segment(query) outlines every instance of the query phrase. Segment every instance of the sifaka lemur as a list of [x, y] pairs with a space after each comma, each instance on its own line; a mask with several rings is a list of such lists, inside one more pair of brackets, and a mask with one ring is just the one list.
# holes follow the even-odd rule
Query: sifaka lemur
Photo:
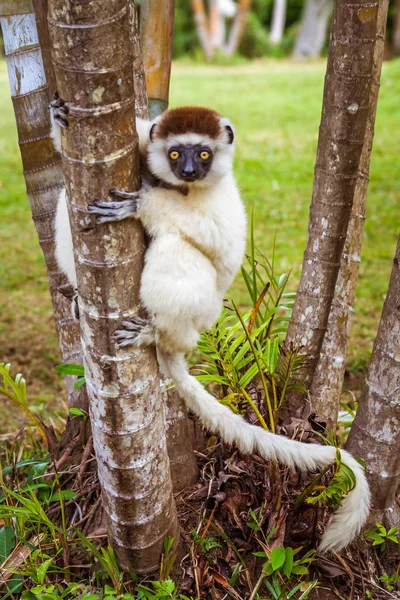
[[[235, 443], [242, 453], [258, 452], [263, 458], [305, 470], [323, 468], [335, 461], [336, 447], [303, 443], [270, 433], [258, 426], [252, 425], [215, 399], [188, 371], [184, 355], [195, 347], [201, 332], [211, 327], [221, 311], [224, 296], [240, 267], [244, 256], [246, 236], [246, 215], [232, 171], [235, 131], [230, 121], [212, 110], [196, 107], [185, 107], [167, 111], [152, 122], [137, 119], [140, 152], [152, 177], [144, 177], [141, 189], [137, 192], [110, 190], [113, 201], [94, 201], [87, 208], [96, 215], [98, 223], [116, 221], [128, 218], [140, 219], [150, 240], [141, 281], [140, 298], [148, 316], [147, 321], [137, 317], [121, 323], [115, 334], [120, 347], [133, 344], [139, 347], [155, 344], [161, 372], [171, 379], [190, 410], [194, 412], [211, 432], [218, 433], [226, 443]], [[348, 545], [360, 531], [369, 513], [370, 494], [363, 468], [347, 451], [341, 450], [341, 461], [354, 471], [357, 486], [347, 494], [322, 537], [320, 551], [338, 550]], [[56, 219], [57, 260], [72, 284], [76, 288], [76, 278], [65, 190], [60, 195]], [[53, 136], [56, 146], [60, 150], [60, 125], [66, 125], [68, 109], [60, 100], [56, 100], [52, 107]]]

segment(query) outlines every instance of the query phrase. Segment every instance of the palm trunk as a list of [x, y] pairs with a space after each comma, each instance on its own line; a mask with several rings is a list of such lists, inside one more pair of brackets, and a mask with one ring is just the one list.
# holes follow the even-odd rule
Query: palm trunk
[[63, 132], [63, 168], [67, 185], [77, 271], [82, 342], [94, 444], [108, 528], [109, 542], [115, 551], [123, 568], [131, 567], [140, 574], [157, 569], [165, 535], [172, 535], [177, 539], [178, 531], [166, 445], [164, 413], [155, 354], [152, 350], [119, 350], [113, 336], [122, 320], [138, 313], [140, 275], [143, 266], [144, 238], [140, 223], [131, 220], [111, 225], [97, 227], [86, 207], [94, 198], [106, 198], [110, 188], [137, 189], [139, 184], [139, 165], [134, 113], [133, 64], [130, 33], [131, 19], [129, 0], [99, 0], [95, 3], [78, 0], [66, 5], [64, 0], [49, 0], [49, 20], [58, 90], [69, 105], [69, 127]]
[[206, 58], [207, 60], [211, 60], [213, 54], [211, 45], [210, 40], [207, 15], [205, 9], [203, 0], [192, 0], [192, 9], [196, 26], [198, 37]]
[[167, 108], [168, 104], [171, 64], [174, 21], [174, 0], [142, 0], [140, 20], [140, 38], [144, 67], [146, 75], [146, 84], [149, 101], [150, 114], [152, 118], [161, 113]]
[[298, 59], [305, 58], [317, 58], [320, 56], [327, 34], [328, 21], [332, 11], [332, 0], [307, 0], [304, 9], [301, 27], [297, 36], [294, 51], [294, 57]]
[[337, 419], [340, 397], [344, 378], [349, 338], [357, 283], [364, 226], [369, 178], [369, 168], [373, 141], [375, 120], [384, 50], [384, 45], [387, 17], [386, 5], [381, 4], [378, 15], [375, 51], [372, 76], [373, 82], [370, 93], [367, 126], [354, 195], [354, 201], [334, 296], [329, 317], [328, 326], [324, 339], [317, 367], [310, 392], [313, 407], [318, 415], [328, 420], [334, 425]]
[[131, 37], [133, 52], [133, 72], [135, 96], [135, 112], [136, 116], [145, 119], [149, 119], [150, 115], [146, 83], [145, 73], [140, 43], [138, 15], [137, 8], [135, 2], [132, 2], [131, 7]]
[[[4, 40], [11, 92], [17, 126], [20, 149], [28, 198], [30, 203], [33, 218], [46, 264], [56, 328], [62, 359], [66, 363], [79, 362], [80, 351], [79, 328], [72, 319], [70, 302], [56, 290], [67, 283], [65, 278], [59, 270], [54, 256], [54, 218], [58, 196], [64, 185], [60, 157], [54, 150], [50, 136], [50, 123], [48, 106], [50, 93], [48, 89], [39, 41], [37, 28], [31, 0], [15, 0], [0, 5], [0, 19]], [[69, 406], [75, 406], [87, 411], [87, 400], [85, 390], [74, 391], [72, 377], [66, 377]]]
[[[175, 493], [180, 491], [197, 480], [198, 476], [198, 469], [193, 449], [193, 444], [186, 406], [184, 402], [173, 389], [165, 392], [166, 412], [167, 444], [173, 487]], [[158, 116], [164, 109], [168, 108], [171, 65], [171, 52], [169, 52], [169, 62], [161, 55], [169, 45], [173, 23], [170, 20], [170, 27], [163, 27], [160, 31], [155, 23], [154, 14], [150, 12], [150, 4], [143, 2], [141, 10], [145, 9], [142, 15], [142, 37], [146, 37], [143, 58], [148, 70], [153, 61], [163, 65], [164, 70], [158, 69], [157, 80], [151, 72], [146, 74], [152, 86], [152, 90], [158, 90], [162, 96], [164, 102], [152, 101], [152, 118]], [[138, 38], [136, 18], [133, 25], [134, 39], [135, 69], [140, 75], [135, 82], [135, 93], [139, 90], [141, 101], [138, 103], [138, 96], [136, 93], [136, 114], [144, 119], [149, 112], [149, 105], [147, 101], [145, 74]], [[158, 42], [151, 45], [147, 36]], [[170, 4], [170, 9], [173, 14], [173, 6]], [[165, 389], [167, 383], [163, 382], [163, 388]], [[159, 38], [163, 34], [167, 39]], [[150, 57], [148, 54], [150, 47], [151, 51]], [[155, 6], [151, 5], [152, 11]]]
[[[286, 340], [286, 345], [301, 349], [301, 353], [308, 356], [308, 364], [303, 379], [309, 389], [313, 380], [328, 322], [329, 315], [356, 190], [361, 157], [368, 125], [371, 89], [375, 84], [373, 77], [373, 69], [377, 39], [378, 8], [381, 15], [387, 14], [387, 0], [379, 0], [371, 9], [371, 3], [365, 0], [356, 5], [350, 0], [335, 3], [324, 93], [323, 107], [314, 178], [313, 196], [310, 211], [308, 239], [303, 262], [301, 279]], [[293, 414], [301, 414], [305, 404], [305, 395], [295, 394], [288, 397], [287, 409]]]
[[349, 436], [347, 447], [354, 455], [363, 459], [366, 463], [367, 475], [371, 487], [374, 522], [381, 519], [384, 511], [390, 524], [398, 524], [399, 511], [396, 499], [396, 492], [400, 482], [400, 462], [399, 458], [400, 438], [400, 356], [399, 352], [400, 344], [400, 237], [399, 237], [390, 281], [365, 385], [359, 404], [359, 408]]
[[286, 16], [286, 0], [274, 0], [272, 20], [270, 35], [270, 42], [275, 45], [279, 45], [282, 39], [285, 26]]
[[251, 0], [239, 0], [238, 5], [236, 16], [230, 32], [229, 39], [226, 48], [226, 55], [231, 56], [237, 51], [244, 28], [246, 24], [247, 17], [251, 6]]

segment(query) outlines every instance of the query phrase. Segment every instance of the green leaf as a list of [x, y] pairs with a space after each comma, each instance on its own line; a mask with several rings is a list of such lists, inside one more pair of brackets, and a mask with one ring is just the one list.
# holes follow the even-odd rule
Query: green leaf
[[84, 368], [82, 365], [74, 364], [65, 364], [61, 365], [57, 365], [55, 368], [59, 374], [78, 376], [80, 377], [84, 376]]
[[80, 409], [76, 407], [73, 407], [69, 409], [69, 413], [75, 416], [82, 417], [86, 417], [86, 413]]
[[279, 547], [272, 550], [270, 557], [270, 561], [272, 565], [274, 570], [278, 570], [281, 566], [282, 567], [285, 562], [286, 556], [286, 552], [285, 548]]
[[38, 568], [36, 572], [37, 574], [37, 578], [40, 584], [43, 584], [46, 576], [47, 571], [53, 561], [53, 558], [49, 558], [41, 564]]
[[285, 561], [283, 567], [283, 572], [287, 578], [290, 578], [291, 572], [292, 574], [293, 561], [293, 557], [294, 555], [293, 550], [291, 547], [287, 547], [289, 548], [286, 548], [286, 556]]
[[62, 499], [67, 501], [72, 499], [76, 496], [76, 491], [70, 490], [63, 490], [60, 492], [56, 492], [50, 497], [49, 502], [58, 502]]
[[299, 575], [304, 575], [308, 574], [308, 568], [304, 566], [300, 565], [293, 565], [292, 570], [292, 574]]
[[74, 389], [77, 390], [81, 388], [86, 382], [86, 378], [84, 377], [79, 377], [74, 383]]
[[10, 526], [6, 525], [0, 529], [0, 564], [6, 560], [15, 546], [15, 535], [13, 530]]

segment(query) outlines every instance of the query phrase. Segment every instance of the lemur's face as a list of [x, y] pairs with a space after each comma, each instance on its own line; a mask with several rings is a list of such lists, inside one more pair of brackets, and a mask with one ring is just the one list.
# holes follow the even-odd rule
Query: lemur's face
[[148, 147], [148, 156], [149, 166], [154, 175], [162, 180], [174, 185], [179, 185], [183, 183], [191, 185], [205, 186], [214, 184], [232, 169], [232, 164], [234, 148], [233, 142], [234, 138], [233, 128], [229, 121], [214, 111], [197, 107], [187, 107], [166, 111], [154, 124], [150, 133], [150, 141]]
[[171, 170], [175, 177], [187, 183], [191, 183], [198, 180], [203, 180], [208, 174], [211, 168], [213, 160], [213, 152], [209, 145], [199, 143], [194, 145], [176, 144], [171, 146], [168, 151], [168, 157]]

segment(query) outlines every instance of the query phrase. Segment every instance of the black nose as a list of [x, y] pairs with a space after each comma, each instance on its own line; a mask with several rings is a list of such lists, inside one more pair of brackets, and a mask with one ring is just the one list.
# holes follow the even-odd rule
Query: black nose
[[183, 171], [182, 169], [182, 177], [189, 179], [193, 179], [196, 178], [197, 172], [196, 174], [196, 170], [188, 170], [184, 169]]

